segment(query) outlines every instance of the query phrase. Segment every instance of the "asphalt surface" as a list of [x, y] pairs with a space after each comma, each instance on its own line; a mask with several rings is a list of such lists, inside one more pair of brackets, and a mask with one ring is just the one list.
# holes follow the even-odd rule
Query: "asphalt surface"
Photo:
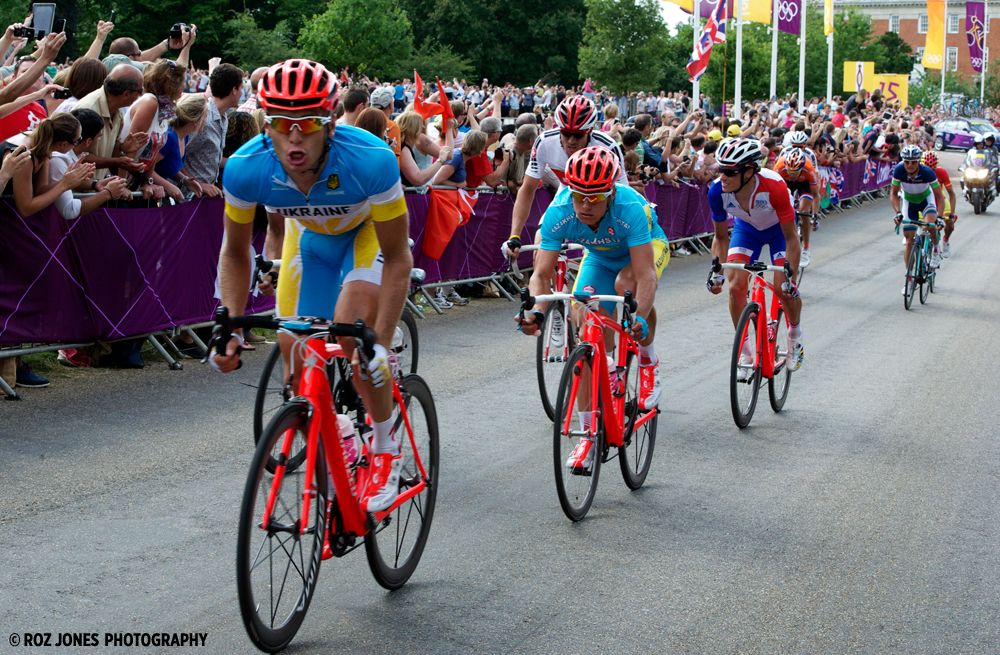
[[[559, 509], [552, 477], [551, 428], [536, 397], [533, 341], [513, 330], [513, 303], [483, 299], [420, 322], [421, 372], [434, 392], [441, 425], [441, 483], [433, 529], [422, 561], [407, 587], [391, 594], [375, 585], [361, 551], [323, 564], [315, 599], [289, 653], [1000, 653], [1000, 401], [998, 397], [1000, 266], [993, 243], [1000, 204], [979, 217], [961, 200], [953, 256], [943, 266], [928, 304], [903, 311], [901, 239], [892, 232], [888, 200], [881, 200], [824, 220], [803, 285], [805, 367], [794, 375], [785, 411], [774, 415], [763, 398], [749, 429], [734, 427], [727, 397], [732, 328], [724, 298], [706, 293], [707, 257], [674, 258], [657, 296], [664, 393], [653, 465], [645, 488], [628, 492], [613, 463], [604, 470], [592, 510], [582, 523], [571, 524]], [[238, 508], [250, 458], [252, 389], [265, 354], [258, 351], [241, 371], [224, 378], [191, 361], [177, 373], [154, 361], [143, 371], [72, 370], [46, 390], [25, 390], [23, 403], [0, 403], [0, 652], [52, 652], [11, 647], [11, 634], [29, 632], [207, 632], [207, 653], [254, 652], [238, 615], [234, 561]], [[69, 652], [159, 652], [156, 648], [111, 650], [102, 646]], [[954, 171], [958, 156], [944, 158]]]

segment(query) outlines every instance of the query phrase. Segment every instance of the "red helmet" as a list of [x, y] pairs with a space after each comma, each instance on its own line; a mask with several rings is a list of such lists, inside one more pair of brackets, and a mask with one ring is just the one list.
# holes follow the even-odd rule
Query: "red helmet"
[[924, 153], [922, 158], [923, 160], [923, 164], [933, 169], [938, 166], [938, 159], [936, 154], [932, 152], [928, 151]]
[[557, 107], [555, 114], [555, 124], [561, 130], [566, 130], [582, 132], [592, 130], [596, 125], [598, 116], [596, 104], [584, 95], [574, 95], [563, 100]]
[[597, 146], [591, 146], [578, 151], [568, 158], [565, 171], [565, 182], [572, 190], [587, 194], [606, 192], [612, 189], [620, 174], [620, 166], [617, 156], [611, 151], [605, 148]]
[[289, 110], [320, 109], [331, 113], [336, 107], [339, 100], [339, 85], [336, 77], [321, 64], [305, 59], [290, 59], [269, 67], [258, 83], [258, 99], [260, 107], [266, 110]]

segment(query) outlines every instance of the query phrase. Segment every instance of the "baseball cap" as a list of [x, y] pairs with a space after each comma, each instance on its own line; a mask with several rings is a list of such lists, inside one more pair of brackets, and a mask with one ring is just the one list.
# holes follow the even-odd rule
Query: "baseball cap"
[[718, 129], [712, 129], [708, 134], [708, 138], [714, 141], [721, 141], [723, 137], [722, 132]]
[[738, 137], [743, 133], [739, 125], [731, 124], [727, 129], [727, 136], [732, 137]]
[[378, 87], [371, 93], [370, 100], [371, 106], [383, 109], [390, 108], [393, 104], [394, 98], [394, 94], [393, 90], [387, 87]]

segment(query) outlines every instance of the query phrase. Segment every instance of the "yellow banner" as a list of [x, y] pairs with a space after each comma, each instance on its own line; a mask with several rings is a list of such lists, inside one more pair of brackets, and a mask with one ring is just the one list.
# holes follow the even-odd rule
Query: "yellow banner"
[[676, 5], [680, 7], [689, 13], [693, 13], [694, 9], [693, 5], [695, 0], [661, 0], [663, 2]]
[[743, 0], [743, 20], [746, 22], [755, 22], [765, 24], [771, 24], [773, 16], [771, 0]]
[[828, 36], [834, 32], [833, 2], [833, 0], [824, 0], [824, 34]]
[[843, 80], [843, 91], [846, 93], [854, 93], [861, 89], [871, 91], [877, 83], [874, 71], [874, 62], [870, 61], [844, 61]]
[[945, 0], [927, 0], [928, 29], [926, 35], [925, 47], [922, 62], [923, 68], [940, 70], [943, 68], [944, 56], [945, 21]]
[[880, 74], [873, 77], [872, 91], [876, 88], [881, 89], [881, 94], [884, 101], [888, 103], [892, 103], [899, 102], [901, 107], [908, 107], [908, 89], [909, 75], [902, 75]]

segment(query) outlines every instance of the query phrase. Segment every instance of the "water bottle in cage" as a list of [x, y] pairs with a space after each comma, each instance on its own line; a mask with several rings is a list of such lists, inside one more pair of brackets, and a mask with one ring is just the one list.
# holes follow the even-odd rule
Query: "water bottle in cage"
[[767, 326], [767, 336], [769, 341], [773, 341], [776, 337], [777, 329], [777, 320], [769, 320]]
[[346, 416], [342, 414], [337, 416], [338, 429], [342, 442], [345, 463], [352, 472], [355, 469], [360, 455], [360, 437], [352, 420]]
[[607, 355], [607, 360], [611, 390], [613, 395], [617, 397], [624, 395], [624, 390], [623, 371], [618, 368], [612, 355]]

